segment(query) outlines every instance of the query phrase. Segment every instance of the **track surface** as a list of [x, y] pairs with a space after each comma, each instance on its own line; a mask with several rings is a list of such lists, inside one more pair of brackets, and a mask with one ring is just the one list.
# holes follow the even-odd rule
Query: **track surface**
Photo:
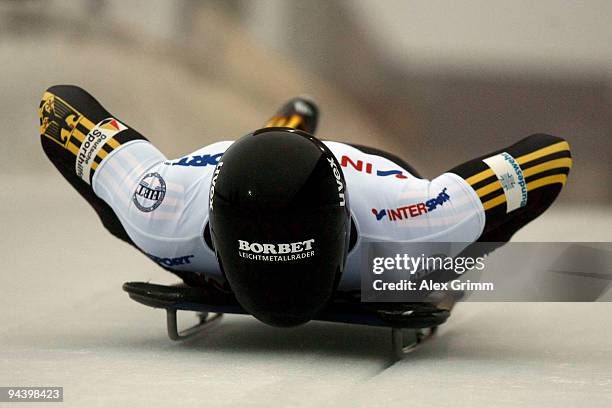
[[[175, 280], [138, 253], [105, 232], [89, 207], [57, 175], [0, 179], [0, 207], [5, 238], [0, 249], [4, 264], [0, 282], [3, 292], [0, 303], [0, 385], [53, 385], [65, 387], [65, 406], [127, 406], [168, 407], [180, 401], [182, 406], [267, 406], [271, 403], [287, 406], [448, 406], [545, 407], [574, 406], [587, 403], [589, 407], [609, 407], [612, 403], [612, 309], [610, 304], [521, 304], [461, 303], [436, 339], [407, 359], [395, 363], [390, 352], [390, 332], [384, 329], [317, 323], [290, 330], [269, 328], [249, 317], [228, 317], [210, 333], [185, 344], [172, 343], [165, 336], [164, 313], [133, 303], [121, 290], [122, 281], [141, 280], [170, 283]], [[557, 207], [522, 232], [519, 240], [609, 240], [612, 218], [610, 209], [577, 210]]]

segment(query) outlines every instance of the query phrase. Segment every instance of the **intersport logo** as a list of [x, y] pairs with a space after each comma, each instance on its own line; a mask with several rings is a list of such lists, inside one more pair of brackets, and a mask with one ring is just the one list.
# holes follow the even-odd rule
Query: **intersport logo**
[[388, 220], [393, 222], [417, 217], [424, 214], [434, 211], [445, 203], [451, 199], [447, 192], [447, 188], [444, 188], [436, 197], [420, 203], [416, 203], [399, 207], [392, 209], [379, 209], [373, 208], [372, 213], [376, 218], [377, 221], [381, 221], [386, 217]]

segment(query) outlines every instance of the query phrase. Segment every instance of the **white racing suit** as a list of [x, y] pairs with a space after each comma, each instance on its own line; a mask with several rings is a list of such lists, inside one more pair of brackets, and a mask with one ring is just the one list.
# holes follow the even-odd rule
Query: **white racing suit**
[[[155, 261], [171, 269], [193, 271], [215, 277], [221, 274], [214, 252], [204, 238], [208, 217], [208, 199], [212, 175], [219, 158], [232, 142], [219, 142], [202, 148], [179, 159], [169, 160], [147, 140], [134, 140], [113, 151], [101, 162], [92, 178], [92, 186], [95, 194], [111, 206], [133, 243]], [[480, 236], [485, 224], [485, 215], [481, 201], [468, 183], [456, 174], [446, 173], [430, 181], [418, 178], [385, 157], [367, 154], [352, 146], [335, 142], [324, 142], [335, 155], [345, 175], [352, 217], [358, 237], [347, 258], [348, 264], [340, 284], [340, 289], [358, 289], [360, 280], [359, 269], [361, 243], [366, 239], [381, 241], [414, 241], [473, 242]]]
[[[181, 158], [169, 160], [143, 136], [113, 117], [88, 93], [75, 86], [55, 86], [46, 91], [39, 107], [41, 143], [45, 153], [71, 185], [93, 206], [107, 229], [116, 236], [134, 245], [160, 265], [174, 272], [188, 283], [185, 275], [200, 276], [224, 282], [208, 233], [208, 203], [212, 174], [219, 159], [232, 142], [228, 141], [211, 144]], [[325, 142], [340, 164], [346, 180], [353, 226], [347, 264], [339, 286], [340, 290], [359, 290], [361, 255], [366, 241], [398, 242], [403, 241], [471, 243], [475, 241], [506, 242], [518, 229], [538, 216], [551, 205], [565, 183], [572, 163], [568, 142], [558, 137], [537, 133], [505, 148], [466, 162], [431, 180], [422, 179], [411, 173], [408, 164], [390, 154], [375, 149], [334, 142]], [[298, 98], [287, 104], [265, 125], [299, 128], [313, 134], [316, 127], [317, 108]]]

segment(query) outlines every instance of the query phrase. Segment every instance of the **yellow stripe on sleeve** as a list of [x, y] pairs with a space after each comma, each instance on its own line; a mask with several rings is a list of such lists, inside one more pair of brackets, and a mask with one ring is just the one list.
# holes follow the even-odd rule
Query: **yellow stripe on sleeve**
[[[523, 175], [525, 178], [550, 170], [564, 167], [571, 168], [572, 164], [571, 158], [560, 158], [562, 159], [557, 159], [534, 166], [523, 171]], [[479, 197], [482, 197], [501, 188], [501, 184], [497, 179], [489, 184], [475, 191]]]
[[546, 162], [540, 164], [527, 169], [522, 171], [525, 178], [545, 171], [557, 168], [564, 167], [571, 168], [572, 164], [572, 160], [569, 158], [560, 158], [562, 159], [557, 159]]
[[[545, 177], [527, 183], [527, 191], [531, 191], [544, 186], [557, 183], [564, 185], [567, 179], [567, 175], [563, 174], [558, 174]], [[505, 193], [500, 195], [483, 203], [485, 211], [500, 205], [506, 201]]]
[[554, 175], [541, 178], [533, 181], [527, 184], [527, 190], [530, 191], [551, 184], [560, 183], [564, 185], [567, 179], [567, 175], [563, 174], [557, 174], [559, 175]]
[[100, 149], [100, 150], [97, 155], [100, 159], [104, 159], [108, 154], [104, 149]]
[[483, 208], [484, 206], [485, 211], [495, 207], [502, 204], [502, 203], [506, 202], [505, 194], [501, 194], [503, 195], [498, 196], [483, 203]]
[[531, 153], [522, 156], [516, 159], [519, 164], [520, 165], [524, 164], [544, 156], [555, 153], [565, 150], [569, 150], [569, 144], [565, 141], [564, 141], [546, 147], [535, 151]]
[[[521, 165], [537, 159], [541, 157], [569, 149], [569, 144], [565, 141], [563, 141], [540, 149], [519, 157], [515, 160]], [[473, 185], [485, 179], [494, 175], [494, 172], [489, 168], [466, 179], [469, 185]], [[534, 172], [535, 175], [539, 170]], [[525, 171], [523, 172], [527, 178]], [[571, 164], [571, 159], [567, 159], [570, 160], [570, 166]], [[562, 165], [557, 167], [563, 167]]]
[[116, 140], [113, 138], [112, 138], [106, 142], [106, 143], [114, 149], [115, 149], [120, 146], [120, 143]]
[[76, 156], [77, 156], [79, 152], [79, 148], [72, 143], [73, 142], [68, 142], [66, 146], [67, 150], [68, 150]]
[[499, 180], [495, 180], [495, 181], [475, 191], [479, 197], [482, 197], [490, 193], [502, 188], [501, 184]]
[[481, 181], [494, 175], [494, 173], [490, 168], [488, 169], [483, 171], [477, 174], [466, 179], [468, 183], [468, 184], [473, 185]]
[[291, 117], [286, 125], [286, 127], [295, 128], [302, 122], [302, 117], [299, 115], [295, 114], [291, 116]]
[[272, 117], [272, 118], [268, 120], [264, 126], [264, 128], [273, 127], [277, 119], [276, 117]]
[[72, 132], [72, 136], [74, 137], [82, 143], [86, 136], [79, 130], [75, 127]]

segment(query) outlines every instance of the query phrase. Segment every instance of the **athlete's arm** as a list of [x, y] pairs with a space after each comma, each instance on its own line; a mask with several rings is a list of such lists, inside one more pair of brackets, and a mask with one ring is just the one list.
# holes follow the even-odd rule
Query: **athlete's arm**
[[[204, 275], [188, 270], [179, 270], [157, 260], [157, 254], [149, 249], [158, 241], [146, 237], [162, 238], [150, 233], [164, 231], [165, 222], [153, 217], [145, 218], [162, 200], [166, 203], [173, 201], [154, 196], [161, 193], [152, 177], [146, 178], [145, 172], [165, 161], [166, 157], [140, 134], [115, 118], [88, 93], [77, 86], [53, 86], [45, 92], [39, 107], [41, 144], [47, 156], [64, 177], [88, 202], [98, 214], [104, 226], [115, 236], [129, 243], [150, 257], [163, 268], [179, 276], [190, 286], [199, 286], [203, 284]], [[141, 214], [132, 207], [145, 205]], [[139, 180], [143, 181], [137, 192], [141, 195], [134, 197]], [[172, 217], [180, 217], [182, 213], [174, 212]], [[174, 250], [180, 252], [180, 248], [169, 248], [170, 253]], [[184, 257], [175, 259], [188, 259]]]
[[542, 134], [536, 134], [525, 138], [515, 144], [469, 161], [448, 171], [462, 177], [478, 195], [484, 209], [486, 219], [484, 229], [478, 240], [486, 242], [507, 242], [516, 231], [543, 213], [555, 200], [566, 181], [572, 164], [569, 144], [563, 138]]
[[40, 133], [42, 148], [50, 160], [63, 176], [96, 211], [105, 227], [115, 236], [133, 245], [133, 243], [110, 206], [95, 194], [91, 185], [97, 168], [103, 159], [124, 144], [137, 140], [147, 140], [144, 136], [116, 120], [87, 92], [76, 86], [61, 85], [49, 88], [44, 94], [39, 107]]
[[[414, 177], [402, 162], [383, 152], [375, 152], [334, 142], [326, 142], [338, 159], [346, 179], [351, 209], [357, 225], [360, 242], [453, 242], [452, 257], [461, 253], [473, 256], [481, 256], [508, 241], [516, 231], [545, 211], [556, 198], [565, 182], [572, 164], [568, 143], [557, 136], [535, 135], [526, 138], [511, 146], [471, 160], [431, 180]], [[360, 245], [347, 258], [349, 272], [343, 276], [340, 287], [347, 290], [360, 287], [360, 272], [363, 267]], [[504, 167], [497, 162], [501, 159], [511, 164], [516, 161], [518, 167]], [[495, 243], [487, 245], [469, 245], [476, 241]], [[447, 279], [455, 275], [453, 271]]]
[[545, 135], [533, 135], [509, 147], [469, 161], [431, 180], [422, 179], [414, 176], [400, 163], [384, 155], [367, 153], [357, 148], [334, 142], [326, 142], [338, 159], [346, 178], [352, 211], [356, 217], [360, 235], [369, 239], [388, 241], [436, 241], [469, 243], [474, 241], [505, 242], [520, 228], [535, 218], [552, 204], [566, 180], [571, 164], [569, 145], [561, 138]]

